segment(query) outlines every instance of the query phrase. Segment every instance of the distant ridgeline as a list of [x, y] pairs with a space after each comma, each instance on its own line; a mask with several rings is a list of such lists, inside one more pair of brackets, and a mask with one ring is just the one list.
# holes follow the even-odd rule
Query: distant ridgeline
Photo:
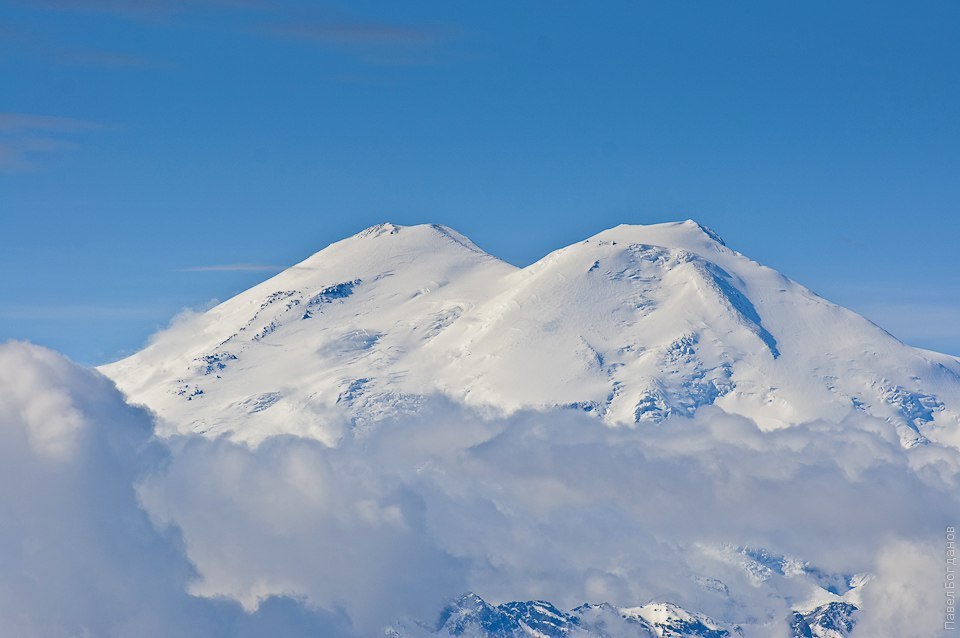
[[[464, 637], [481, 638], [607, 638], [614, 636], [621, 638], [730, 638], [742, 635], [738, 626], [723, 626], [706, 616], [692, 613], [670, 603], [651, 603], [637, 608], [617, 608], [607, 604], [584, 604], [566, 613], [546, 601], [511, 602], [493, 606], [474, 594], [467, 594], [448, 606], [434, 625], [409, 622], [402, 626], [389, 628], [385, 634], [390, 638]], [[793, 612], [793, 617], [784, 621], [792, 631], [792, 638], [847, 638], [853, 629], [858, 609], [849, 602], [829, 602], [805, 613]]]

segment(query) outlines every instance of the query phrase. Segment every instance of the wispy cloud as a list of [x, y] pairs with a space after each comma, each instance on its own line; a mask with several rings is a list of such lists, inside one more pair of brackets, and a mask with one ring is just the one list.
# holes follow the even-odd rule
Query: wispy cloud
[[109, 68], [154, 68], [167, 65], [145, 57], [114, 51], [93, 51], [70, 51], [60, 52], [54, 56], [56, 62], [70, 65]]
[[299, 42], [342, 51], [360, 57], [366, 62], [378, 64], [429, 64], [435, 61], [437, 47], [450, 38], [453, 32], [451, 28], [440, 25], [424, 24], [402, 24], [393, 22], [360, 20], [341, 15], [314, 14], [272, 22], [261, 23], [255, 30], [268, 37], [289, 42]]
[[0, 172], [12, 173], [27, 172], [37, 168], [36, 157], [41, 154], [59, 151], [69, 151], [75, 149], [77, 145], [68, 141], [45, 137], [23, 137], [14, 139], [0, 139]]
[[279, 265], [265, 264], [240, 263], [228, 264], [200, 266], [185, 268], [180, 271], [184, 272], [274, 272], [282, 270], [284, 267]]
[[34, 9], [102, 13], [118, 15], [125, 17], [132, 17], [148, 15], [167, 14], [177, 3], [164, 3], [157, 0], [34, 0], [29, 4]]
[[315, 22], [304, 22], [268, 24], [262, 26], [263, 32], [282, 38], [305, 40], [327, 45], [345, 46], [362, 45], [417, 46], [435, 43], [440, 37], [432, 28], [381, 23], [338, 23], [317, 21]]
[[[208, 25], [214, 28], [236, 28], [246, 33], [270, 37], [278, 41], [306, 43], [346, 52], [373, 64], [410, 65], [435, 63], [436, 46], [451, 38], [455, 30], [445, 25], [400, 22], [389, 20], [362, 18], [334, 9], [313, 7], [286, 0], [35, 0], [28, 2], [21, 0], [31, 8], [46, 11], [94, 13], [129, 20], [174, 24], [187, 15], [206, 14], [217, 17]], [[139, 61], [123, 54], [88, 55], [88, 62], [107, 66], [137, 66]], [[72, 63], [85, 57], [72, 54], [65, 61]]]
[[9, 45], [8, 54], [25, 55], [35, 57], [52, 64], [87, 67], [124, 69], [141, 68], [155, 68], [169, 66], [169, 63], [126, 52], [96, 48], [76, 48], [33, 28], [9, 25], [0, 25], [0, 41]]
[[104, 130], [112, 127], [104, 123], [71, 117], [28, 113], [0, 112], [0, 171], [9, 173], [29, 171], [37, 168], [37, 159], [40, 155], [72, 150], [79, 146], [72, 137], [79, 134]]
[[0, 132], [7, 133], [18, 133], [39, 131], [50, 132], [66, 132], [70, 133], [82, 131], [102, 129], [108, 126], [99, 122], [69, 117], [22, 113], [0, 112]]
[[33, 305], [0, 306], [0, 319], [11, 320], [69, 321], [99, 319], [140, 321], [155, 319], [167, 313], [169, 309], [159, 306], [137, 305], [120, 306], [107, 304], [103, 305], [93, 304], [39, 304]]
[[84, 12], [108, 14], [126, 18], [145, 18], [152, 19], [169, 17], [176, 14], [207, 8], [266, 8], [270, 6], [265, 0], [31, 0], [29, 4], [34, 8], [50, 10]]

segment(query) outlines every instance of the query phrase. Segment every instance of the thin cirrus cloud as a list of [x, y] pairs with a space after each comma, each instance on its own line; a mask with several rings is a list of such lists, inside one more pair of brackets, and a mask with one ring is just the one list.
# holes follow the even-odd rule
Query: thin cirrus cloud
[[165, 7], [163, 3], [156, 0], [35, 0], [31, 5], [34, 9], [64, 11], [88, 12], [118, 15], [124, 17], [133, 17], [169, 13], [170, 7]]
[[164, 18], [172, 15], [205, 8], [263, 8], [270, 5], [259, 0], [32, 0], [32, 6], [41, 9], [109, 14], [125, 18]]
[[95, 320], [136, 321], [154, 320], [170, 311], [161, 304], [135, 305], [105, 304], [90, 303], [84, 304], [65, 304], [30, 303], [14, 305], [0, 305], [0, 320], [57, 321]]
[[112, 51], [68, 51], [58, 52], [53, 56], [56, 62], [69, 65], [108, 68], [126, 68], [130, 69], [137, 68], [153, 68], [164, 65], [159, 62], [145, 57]]
[[75, 137], [81, 134], [105, 130], [111, 127], [103, 123], [77, 118], [43, 114], [0, 112], [0, 172], [7, 173], [25, 172], [38, 168], [39, 159], [52, 153], [72, 150], [78, 147]]
[[439, 38], [439, 33], [432, 28], [381, 23], [341, 23], [320, 21], [267, 24], [261, 27], [262, 32], [281, 38], [303, 40], [330, 45], [360, 45], [417, 46], [435, 43]]
[[437, 47], [450, 38], [452, 32], [449, 27], [427, 24], [403, 24], [391, 22], [365, 21], [333, 16], [326, 16], [262, 23], [255, 28], [255, 32], [276, 40], [292, 43], [303, 43], [341, 51], [355, 56], [368, 63], [402, 65], [428, 64], [434, 62]]
[[49, 132], [71, 133], [90, 130], [94, 130], [106, 128], [105, 124], [88, 120], [69, 117], [24, 113], [0, 112], [0, 132], [4, 133]]
[[[249, 35], [259, 35], [283, 42], [299, 42], [341, 51], [373, 64], [408, 65], [429, 64], [435, 62], [436, 47], [449, 39], [454, 31], [447, 26], [430, 24], [404, 23], [388, 20], [359, 18], [335, 9], [305, 8], [287, 0], [272, 2], [261, 0], [38, 0], [30, 7], [48, 11], [94, 13], [128, 20], [143, 21], [174, 26], [187, 16], [215, 12], [218, 17], [215, 29], [230, 25]], [[87, 57], [86, 63], [103, 66], [146, 66], [142, 60], [134, 60], [130, 56], [92, 55]], [[67, 63], [77, 63], [77, 55], [70, 55]]]
[[128, 52], [86, 48], [76, 48], [35, 30], [7, 25], [0, 27], [0, 38], [8, 44], [10, 53], [22, 56], [35, 57], [48, 63], [78, 67], [117, 69], [157, 68], [170, 64]]
[[213, 265], [190, 267], [182, 269], [182, 272], [275, 272], [283, 269], [283, 266], [268, 264], [242, 263], [226, 264]]

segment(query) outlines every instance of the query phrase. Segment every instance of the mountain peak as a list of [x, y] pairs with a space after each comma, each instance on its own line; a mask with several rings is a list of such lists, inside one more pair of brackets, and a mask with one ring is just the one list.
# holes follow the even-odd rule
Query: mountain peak
[[688, 219], [681, 223], [689, 227], [694, 227], [701, 232], [709, 237], [716, 242], [725, 246], [725, 242], [719, 234], [711, 228], [692, 219]]
[[606, 242], [653, 245], [688, 250], [694, 252], [715, 252], [721, 247], [727, 246], [717, 232], [691, 219], [683, 221], [658, 223], [649, 225], [629, 224], [622, 224], [601, 232], [590, 238]]
[[394, 235], [399, 233], [406, 227], [401, 225], [394, 224], [390, 222], [384, 222], [369, 227], [355, 234], [352, 238], [373, 238], [380, 237], [384, 235]]
[[350, 240], [367, 239], [376, 239], [388, 237], [398, 237], [415, 246], [425, 242], [434, 242], [451, 243], [462, 247], [476, 253], [487, 255], [487, 253], [481, 249], [466, 236], [447, 226], [439, 224], [419, 224], [406, 226], [389, 222], [385, 222], [367, 228], [351, 237]]

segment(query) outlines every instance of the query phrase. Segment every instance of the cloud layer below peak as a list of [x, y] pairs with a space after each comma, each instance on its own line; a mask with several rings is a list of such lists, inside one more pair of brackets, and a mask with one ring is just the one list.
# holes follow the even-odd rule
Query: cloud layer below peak
[[713, 408], [653, 428], [613, 429], [575, 411], [529, 412], [494, 420], [435, 399], [422, 414], [352, 431], [336, 448], [296, 437], [274, 437], [255, 447], [191, 436], [157, 440], [149, 413], [127, 405], [108, 380], [48, 350], [12, 342], [0, 347], [0, 507], [4, 512], [0, 541], [0, 633], [25, 636], [108, 635], [295, 635], [374, 636], [403, 616], [431, 620], [447, 600], [471, 589], [491, 601], [546, 599], [568, 608], [586, 601], [628, 606], [664, 599], [744, 627], [745, 636], [785, 635], [787, 613], [813, 595], [809, 579], [748, 573], [729, 548], [760, 547], [799, 557], [825, 574], [874, 573], [865, 590], [861, 628], [899, 626], [910, 635], [934, 636], [941, 624], [943, 528], [960, 509], [956, 491], [960, 462], [955, 451], [932, 446], [903, 451], [891, 425], [864, 417], [840, 423], [821, 422], [765, 433], [750, 421]]

